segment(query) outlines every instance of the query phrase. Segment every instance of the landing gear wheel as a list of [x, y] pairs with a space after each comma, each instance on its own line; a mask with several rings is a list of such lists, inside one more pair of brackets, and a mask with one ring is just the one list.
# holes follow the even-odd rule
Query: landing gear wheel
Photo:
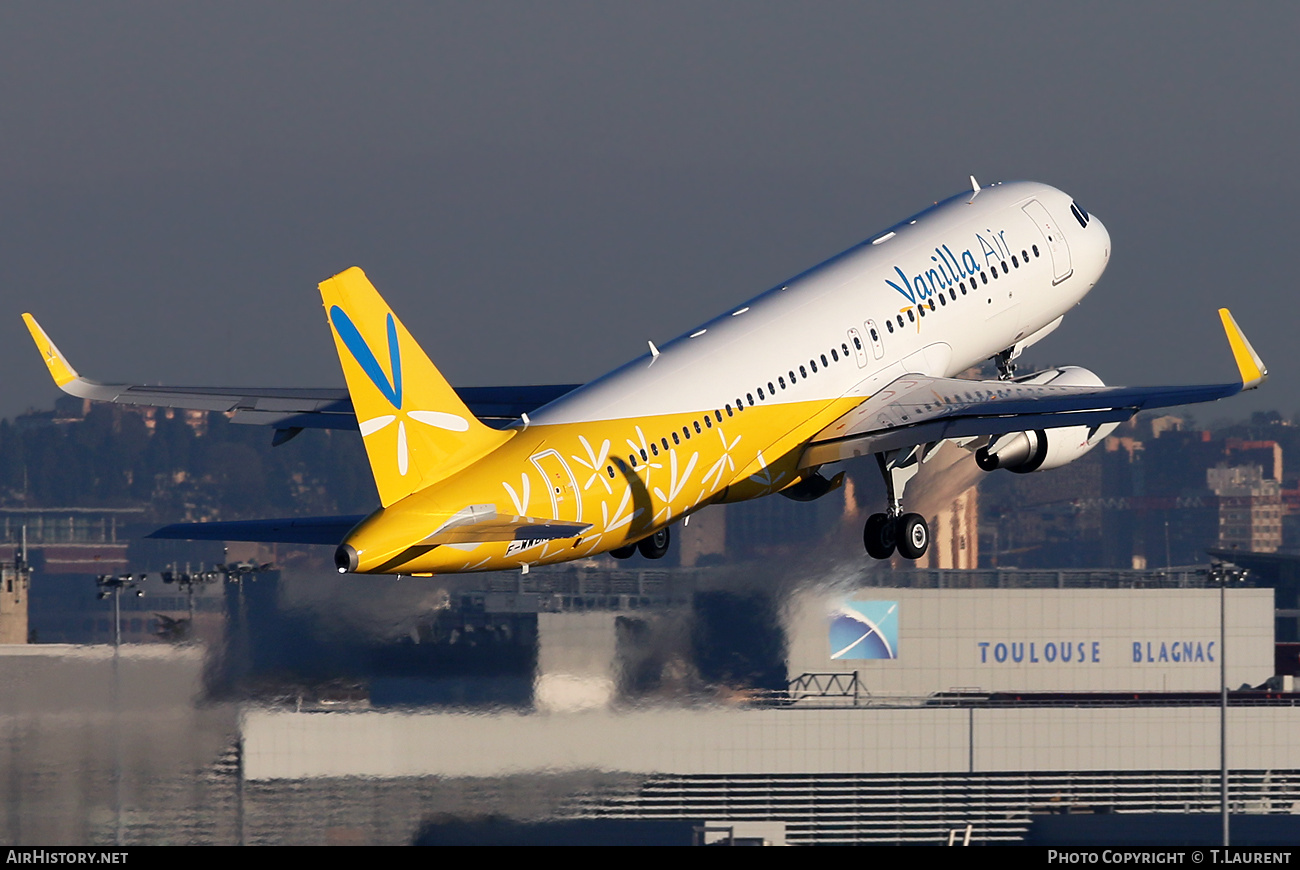
[[899, 518], [896, 525], [897, 545], [899, 554], [905, 558], [912, 560], [918, 559], [926, 553], [930, 540], [928, 525], [921, 515], [914, 513], [908, 513]]
[[637, 544], [629, 544], [629, 545], [610, 550], [610, 555], [617, 559], [622, 560], [628, 559], [636, 553], [637, 549]]
[[667, 554], [670, 543], [670, 531], [665, 527], [655, 532], [650, 536], [639, 541], [636, 546], [644, 557], [648, 559], [661, 559]]
[[864, 544], [868, 555], [875, 559], [882, 560], [889, 559], [894, 553], [896, 546], [896, 529], [895, 524], [886, 514], [878, 513], [870, 516], [866, 523], [864, 531]]

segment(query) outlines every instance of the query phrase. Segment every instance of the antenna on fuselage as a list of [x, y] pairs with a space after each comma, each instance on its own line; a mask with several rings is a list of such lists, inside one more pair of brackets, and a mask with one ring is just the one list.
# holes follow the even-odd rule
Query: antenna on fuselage
[[974, 175], [970, 175], [970, 180], [972, 187], [972, 195], [968, 202], [968, 204], [972, 203], [977, 195], [982, 189]]
[[656, 360], [661, 353], [652, 340], [647, 341], [652, 356], [651, 365]]

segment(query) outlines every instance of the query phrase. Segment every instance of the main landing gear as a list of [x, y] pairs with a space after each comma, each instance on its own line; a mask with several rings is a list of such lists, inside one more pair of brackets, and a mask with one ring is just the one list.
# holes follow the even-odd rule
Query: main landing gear
[[867, 520], [864, 531], [864, 544], [868, 555], [879, 560], [889, 559], [895, 552], [907, 559], [914, 560], [924, 555], [930, 543], [930, 534], [927, 522], [920, 514], [902, 512], [902, 494], [906, 485], [919, 469], [919, 459], [924, 446], [912, 450], [875, 454], [886, 484], [888, 507], [887, 512], [873, 514]]
[[629, 558], [639, 550], [646, 559], [662, 559], [670, 549], [671, 536], [668, 528], [664, 527], [637, 542], [609, 551], [613, 557], [620, 560]]

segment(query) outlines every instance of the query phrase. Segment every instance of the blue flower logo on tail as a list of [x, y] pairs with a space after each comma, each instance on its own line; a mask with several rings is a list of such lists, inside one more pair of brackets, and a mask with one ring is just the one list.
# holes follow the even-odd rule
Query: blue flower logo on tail
[[340, 337], [356, 361], [375, 386], [395, 408], [400, 409], [402, 405], [402, 375], [400, 349], [395, 320], [391, 312], [387, 314], [386, 325], [392, 383], [383, 371], [377, 359], [355, 325], [342, 308], [336, 305], [331, 308], [330, 317]]
[[386, 317], [386, 330], [392, 381], [385, 373], [375, 355], [351, 319], [341, 307], [335, 305], [330, 308], [329, 316], [341, 340], [368, 378], [398, 413], [382, 415], [365, 420], [357, 419], [362, 436], [368, 436], [397, 422], [396, 458], [398, 473], [404, 476], [409, 472], [410, 454], [405, 423], [407, 418], [432, 427], [454, 432], [466, 432], [469, 427], [468, 420], [458, 415], [442, 411], [420, 410], [403, 411], [403, 386], [401, 354], [395, 318], [390, 311]]

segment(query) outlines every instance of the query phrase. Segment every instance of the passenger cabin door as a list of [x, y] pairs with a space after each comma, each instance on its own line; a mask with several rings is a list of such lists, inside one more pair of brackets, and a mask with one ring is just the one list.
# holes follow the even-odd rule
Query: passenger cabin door
[[579, 522], [582, 518], [582, 505], [576, 480], [567, 464], [556, 450], [550, 449], [537, 453], [529, 458], [541, 474], [549, 493], [553, 511], [553, 517], [557, 520]]
[[1039, 229], [1051, 258], [1054, 271], [1054, 284], [1058, 284], [1072, 274], [1072, 267], [1069, 249], [1064, 236], [1059, 227], [1042, 204], [1036, 200], [1032, 200], [1021, 207]]
[[882, 335], [878, 326], [874, 320], [868, 319], [864, 324], [871, 341], [871, 345], [874, 358], [878, 360], [882, 358], [884, 354]]

